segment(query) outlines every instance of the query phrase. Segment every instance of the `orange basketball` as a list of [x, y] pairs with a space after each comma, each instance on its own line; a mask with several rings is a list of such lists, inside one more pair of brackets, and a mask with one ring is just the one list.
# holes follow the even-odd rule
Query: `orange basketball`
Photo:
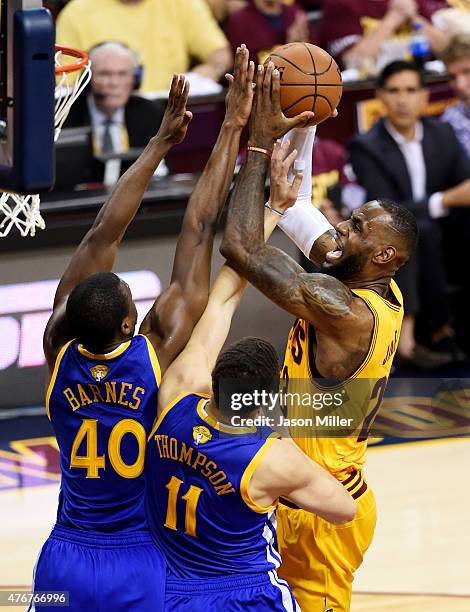
[[334, 59], [324, 50], [312, 44], [299, 42], [286, 45], [275, 50], [268, 58], [265, 63], [272, 61], [280, 72], [281, 88], [281, 106], [285, 115], [289, 117], [293, 117], [305, 111], [313, 111], [316, 117], [311, 124], [318, 124], [327, 119], [338, 106], [342, 93], [342, 80], [341, 73]]

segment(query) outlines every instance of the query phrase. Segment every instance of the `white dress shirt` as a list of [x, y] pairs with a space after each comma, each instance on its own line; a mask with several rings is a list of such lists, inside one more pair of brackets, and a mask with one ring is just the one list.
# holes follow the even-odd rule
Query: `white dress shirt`
[[[396, 130], [387, 119], [385, 125], [386, 129], [397, 144], [404, 157], [410, 178], [413, 198], [416, 201], [422, 200], [426, 198], [426, 184], [427, 176], [422, 144], [423, 136], [423, 126], [421, 122], [416, 123], [415, 135], [413, 139], [407, 139]], [[440, 191], [431, 195], [428, 201], [428, 209], [431, 218], [436, 219], [447, 215], [448, 211], [442, 205], [443, 195]]]
[[110, 119], [112, 123], [109, 128], [114, 152], [119, 153], [123, 152], [123, 131], [125, 124], [124, 107], [119, 108], [110, 118], [98, 109], [92, 95], [89, 95], [87, 101], [89, 109], [95, 144], [98, 153], [100, 153], [102, 148], [103, 138], [106, 124]]

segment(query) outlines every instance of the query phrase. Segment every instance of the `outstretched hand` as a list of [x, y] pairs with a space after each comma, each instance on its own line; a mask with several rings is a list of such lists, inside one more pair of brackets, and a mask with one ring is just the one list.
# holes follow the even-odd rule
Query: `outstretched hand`
[[192, 112], [186, 109], [189, 93], [189, 84], [184, 75], [178, 74], [174, 74], [172, 80], [169, 97], [166, 110], [159, 130], [157, 134], [157, 139], [170, 144], [178, 144], [185, 138], [188, 127], [192, 119]]
[[225, 120], [231, 123], [236, 127], [242, 129], [248, 122], [252, 106], [254, 93], [253, 90], [253, 82], [255, 65], [253, 61], [249, 61], [249, 51], [243, 43], [237, 50], [235, 55], [233, 75], [229, 74], [224, 75], [229, 83], [229, 87], [226, 99], [226, 115]]
[[296, 173], [291, 184], [288, 178], [289, 171], [297, 156], [297, 150], [294, 149], [286, 158], [290, 143], [289, 140], [283, 143], [278, 140], [274, 146], [271, 162], [271, 181], [270, 202], [272, 207], [276, 210], [283, 213], [289, 208], [293, 206], [296, 202], [303, 177], [303, 173]]
[[282, 111], [280, 101], [280, 72], [275, 68], [274, 63], [270, 61], [267, 66], [259, 65], [257, 70], [255, 94], [250, 123], [250, 145], [255, 146], [260, 146], [271, 150], [275, 140], [281, 137], [290, 130], [297, 127], [303, 127], [313, 120], [314, 112], [306, 111], [292, 118], [287, 118]]

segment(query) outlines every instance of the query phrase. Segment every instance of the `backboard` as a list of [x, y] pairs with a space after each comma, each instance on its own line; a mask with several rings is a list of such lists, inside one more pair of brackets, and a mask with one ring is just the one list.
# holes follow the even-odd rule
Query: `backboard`
[[52, 186], [54, 178], [54, 91], [55, 87], [54, 64], [54, 27], [51, 15], [42, 5], [41, 0], [0, 0], [0, 187], [0, 191], [15, 191], [21, 193], [35, 193], [47, 190]]

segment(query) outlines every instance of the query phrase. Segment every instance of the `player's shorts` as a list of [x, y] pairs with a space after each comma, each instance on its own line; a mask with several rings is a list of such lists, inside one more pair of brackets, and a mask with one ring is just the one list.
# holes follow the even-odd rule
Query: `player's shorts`
[[[142, 531], [125, 534], [107, 534], [89, 531], [85, 532], [56, 525], [40, 552], [33, 576], [33, 592], [44, 591], [69, 592], [69, 603], [68, 612], [104, 610], [122, 611], [157, 612], [163, 611], [166, 574], [166, 564], [162, 555], [151, 539], [149, 532]], [[35, 608], [40, 612], [57, 612], [57, 607], [41, 606]], [[33, 605], [29, 610], [35, 610]]]
[[211, 579], [181, 579], [167, 576], [165, 612], [192, 612], [196, 611], [207, 612], [263, 612], [300, 612], [288, 584], [277, 576], [276, 572], [273, 570], [268, 573], [248, 575], [234, 575]]
[[279, 549], [282, 559], [282, 564], [278, 571], [280, 576], [288, 581], [303, 612], [349, 612], [350, 606], [353, 580], [356, 569], [361, 565], [364, 555], [372, 540], [376, 523], [376, 502], [372, 491], [369, 487], [357, 500], [357, 511], [355, 519], [343, 525], [334, 525], [313, 514], [297, 509], [292, 509], [280, 503], [277, 510], [277, 532]]

